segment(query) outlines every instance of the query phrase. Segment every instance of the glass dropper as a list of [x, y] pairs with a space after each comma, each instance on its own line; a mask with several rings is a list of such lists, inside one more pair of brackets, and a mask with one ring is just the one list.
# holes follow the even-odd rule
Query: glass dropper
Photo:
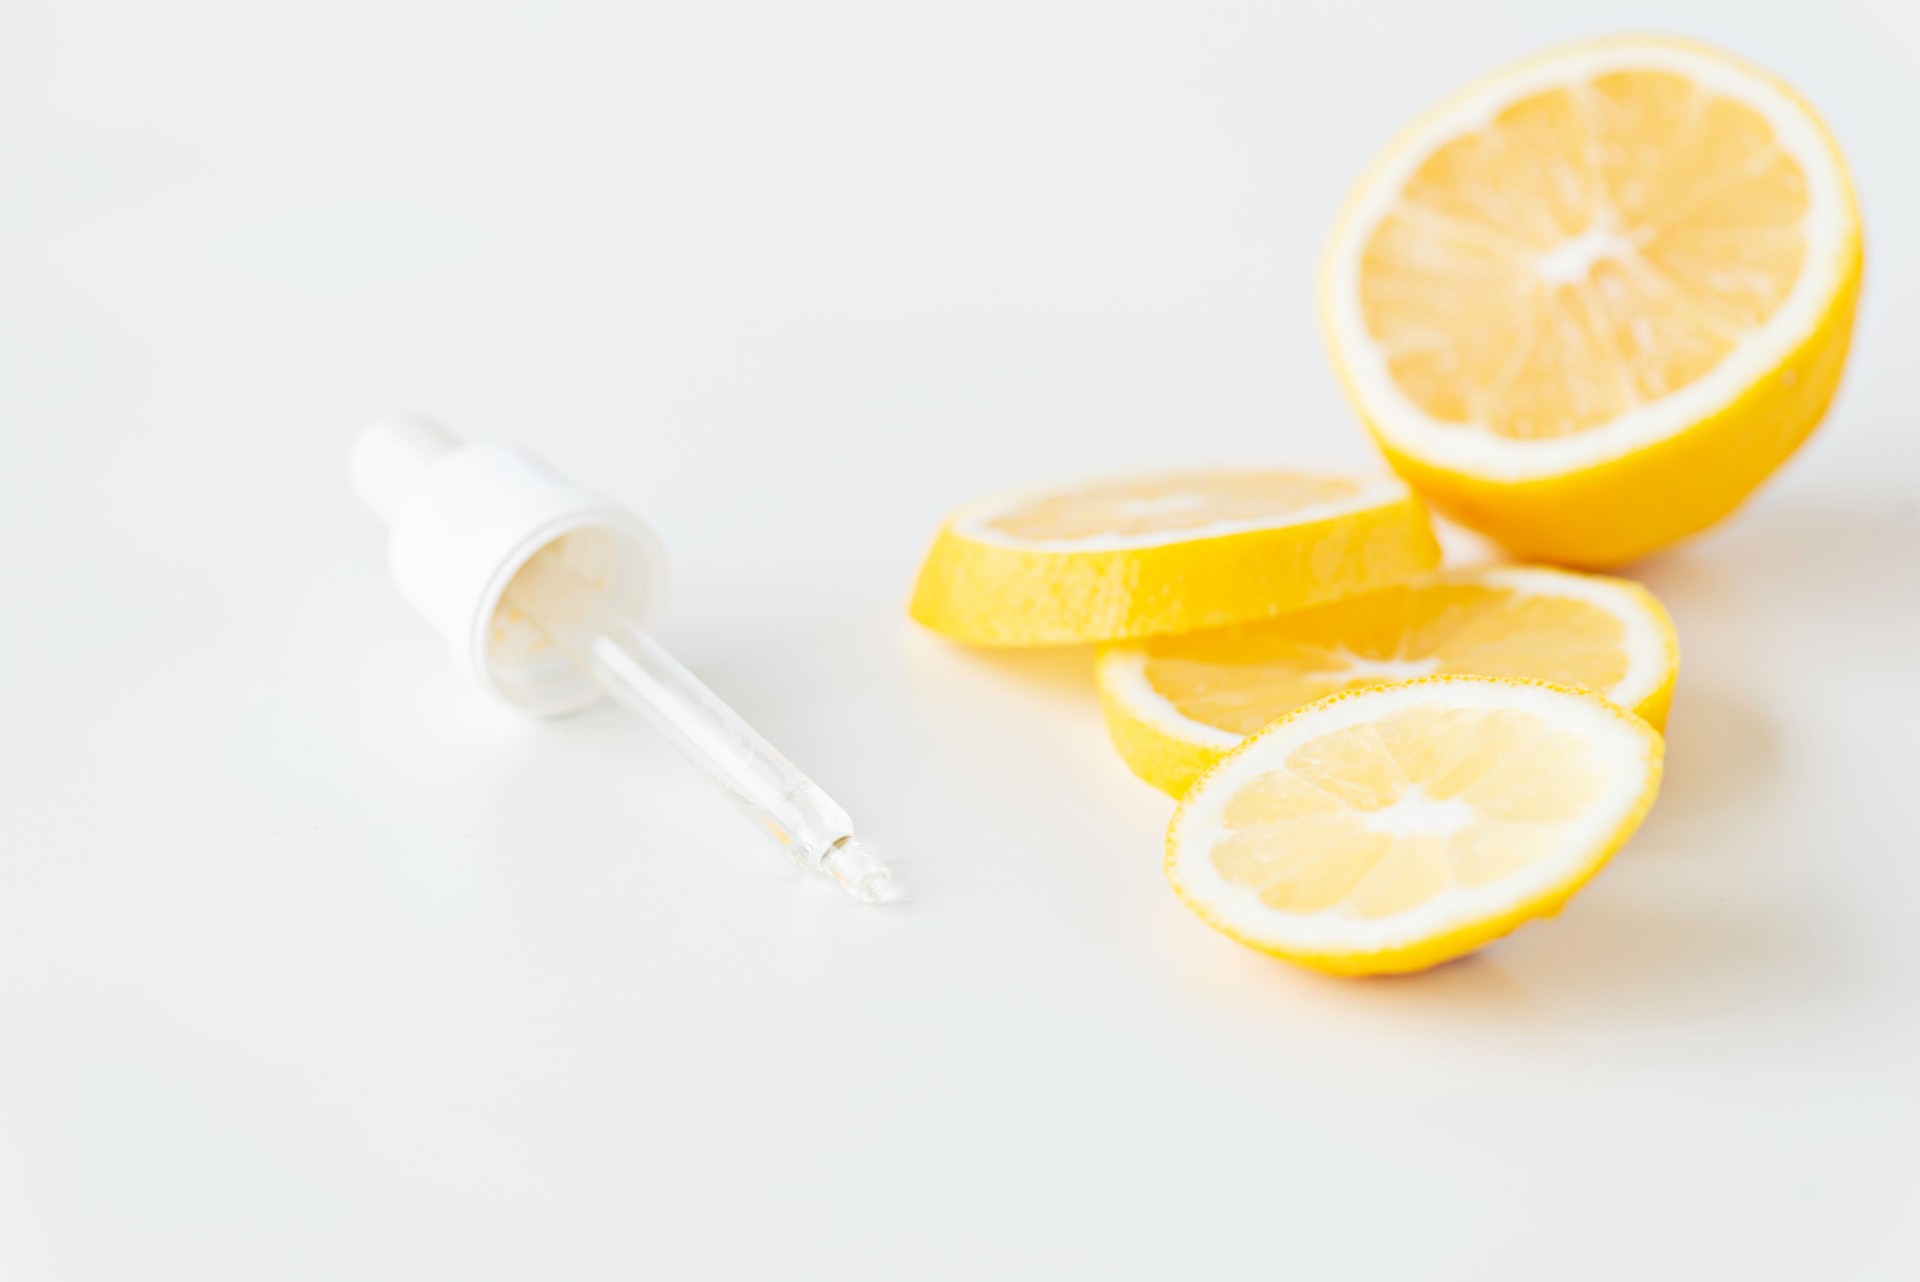
[[[363, 504], [389, 528], [388, 567], [402, 594], [447, 640], [456, 664], [493, 693], [531, 713], [561, 713], [587, 705], [597, 690], [653, 727], [703, 770], [803, 868], [828, 874], [861, 903], [882, 903], [892, 886], [889, 871], [854, 835], [847, 813], [646, 632], [664, 583], [665, 554], [647, 525], [616, 503], [571, 484], [522, 451], [481, 443], [464, 443], [433, 421], [401, 413], [372, 423], [355, 439], [348, 472]], [[518, 645], [495, 646], [496, 625], [519, 625], [506, 627], [539, 649], [540, 636], [571, 663], [554, 664]], [[570, 563], [568, 546], [583, 537], [607, 556]]]
[[559, 543], [538, 552], [508, 583], [502, 607], [519, 613], [593, 679], [612, 701], [650, 725], [704, 771], [803, 868], [828, 874], [851, 896], [864, 903], [883, 903], [891, 886], [891, 874], [874, 853], [854, 837], [849, 815], [658, 642], [618, 613], [567, 564]]

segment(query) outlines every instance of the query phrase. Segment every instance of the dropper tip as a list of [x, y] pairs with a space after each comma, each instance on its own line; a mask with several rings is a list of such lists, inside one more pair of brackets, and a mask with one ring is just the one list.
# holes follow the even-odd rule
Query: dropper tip
[[886, 902], [892, 887], [891, 873], [874, 853], [857, 840], [848, 837], [835, 844], [821, 860], [821, 867], [852, 897], [861, 903], [876, 904]]

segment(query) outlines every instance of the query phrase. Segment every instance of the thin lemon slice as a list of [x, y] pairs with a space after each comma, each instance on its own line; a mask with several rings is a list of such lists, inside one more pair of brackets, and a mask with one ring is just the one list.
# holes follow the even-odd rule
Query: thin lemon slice
[[1415, 971], [1467, 954], [1535, 917], [1554, 914], [1632, 834], [1654, 799], [1661, 771], [1662, 738], [1639, 718], [1590, 693], [1542, 683], [1473, 677], [1439, 677], [1336, 694], [1297, 711], [1243, 742], [1197, 782], [1176, 811], [1167, 836], [1166, 870], [1176, 892], [1202, 919], [1241, 943], [1316, 969], [1350, 975]]
[[1674, 41], [1634, 38], [1580, 45], [1496, 72], [1437, 109], [1398, 139], [1360, 185], [1329, 243], [1323, 270], [1323, 319], [1337, 367], [1357, 408], [1396, 469], [1441, 510], [1528, 557], [1595, 567], [1622, 563], [1705, 527], [1733, 509], [1802, 442], [1827, 410], [1847, 355], [1862, 265], [1861, 224], [1842, 157], [1813, 111], [1776, 79], [1710, 49]]
[[989, 499], [955, 512], [940, 531], [920, 570], [909, 611], [920, 623], [957, 640], [986, 647], [1071, 644], [1214, 627], [1266, 617], [1405, 580], [1437, 563], [1438, 549], [1422, 506], [1400, 482], [1263, 470], [1204, 470], [1087, 482]]
[[1242, 738], [1296, 708], [1344, 689], [1443, 674], [1538, 679], [1592, 690], [1663, 728], [1678, 667], [1678, 644], [1670, 618], [1650, 592], [1626, 580], [1539, 568], [1504, 567], [1424, 575], [1409, 583], [1260, 623], [1106, 647], [1097, 659], [1097, 682], [1112, 740], [1135, 774], [1176, 797]]

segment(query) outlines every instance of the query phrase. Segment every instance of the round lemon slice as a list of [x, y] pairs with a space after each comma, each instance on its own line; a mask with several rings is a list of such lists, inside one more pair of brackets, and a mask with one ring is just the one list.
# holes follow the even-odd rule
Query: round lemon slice
[[1331, 238], [1323, 263], [1322, 317], [1336, 364], [1353, 402], [1395, 468], [1441, 511], [1498, 539], [1520, 556], [1595, 567], [1624, 563], [1705, 527], [1730, 512], [1806, 438], [1834, 396], [1848, 350], [1862, 267], [1862, 229], [1844, 161], [1814, 112], [1778, 80], [1710, 49], [1674, 41], [1632, 38], [1575, 46], [1496, 72], [1446, 103], [1401, 135], [1361, 183]]
[[1254, 620], [1398, 582], [1437, 564], [1439, 552], [1423, 507], [1399, 480], [1342, 478], [1271, 470], [1198, 470], [1079, 483], [989, 499], [958, 511], [942, 527], [920, 570], [909, 611], [922, 624], [959, 641], [986, 646], [1055, 645], [1154, 635]]
[[1178, 807], [1167, 836], [1166, 871], [1177, 893], [1204, 921], [1244, 944], [1315, 969], [1353, 975], [1416, 971], [1467, 954], [1536, 917], [1554, 914], [1630, 836], [1654, 800], [1661, 772], [1662, 738], [1641, 719], [1591, 693], [1541, 683], [1477, 677], [1440, 677], [1350, 691], [1306, 706], [1248, 739], [1202, 777]]
[[1539, 679], [1594, 691], [1663, 729], [1678, 667], [1678, 643], [1668, 613], [1645, 588], [1625, 580], [1541, 568], [1504, 567], [1424, 575], [1409, 583], [1260, 623], [1106, 647], [1096, 662], [1097, 683], [1111, 738], [1134, 773], [1175, 797], [1245, 736], [1298, 707], [1341, 690], [1442, 674]]

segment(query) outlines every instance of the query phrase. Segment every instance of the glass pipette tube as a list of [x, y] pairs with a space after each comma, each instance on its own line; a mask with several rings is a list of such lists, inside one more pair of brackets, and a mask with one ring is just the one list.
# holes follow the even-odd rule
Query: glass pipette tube
[[502, 603], [522, 615], [597, 683], [612, 701], [653, 727], [724, 790], [750, 818], [766, 829], [801, 867], [829, 875], [852, 897], [864, 903], [883, 903], [891, 887], [891, 875], [875, 854], [853, 836], [849, 815], [652, 637], [616, 612], [565, 560], [557, 543], [536, 554], [511, 580]]

